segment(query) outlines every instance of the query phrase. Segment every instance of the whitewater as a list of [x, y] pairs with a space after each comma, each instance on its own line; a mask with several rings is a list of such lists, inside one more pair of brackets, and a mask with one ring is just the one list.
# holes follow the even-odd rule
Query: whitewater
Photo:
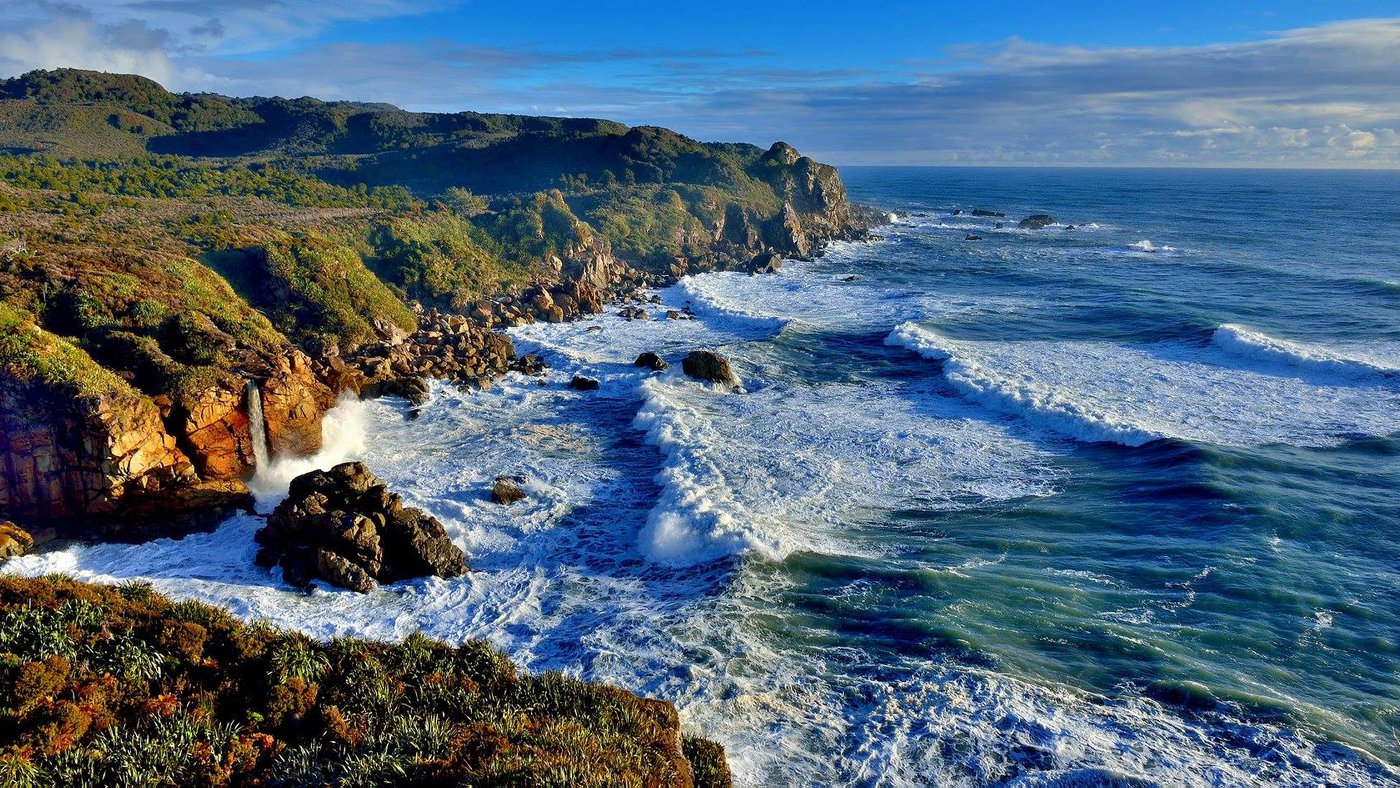
[[[465, 578], [411, 580], [359, 595], [323, 586], [303, 595], [252, 563], [258, 516], [237, 516], [214, 532], [138, 545], [77, 545], [12, 561], [6, 571], [116, 582], [142, 578], [176, 598], [196, 598], [316, 636], [486, 638], [530, 670], [560, 670], [676, 702], [685, 725], [725, 744], [740, 785], [1092, 785], [1130, 777], [1168, 785], [1399, 784], [1400, 618], [1394, 557], [1400, 549], [1400, 324], [1392, 294], [1373, 285], [1400, 275], [1382, 229], [1360, 223], [1348, 246], [1271, 215], [1269, 205], [1220, 203], [1220, 174], [1089, 175], [990, 171], [860, 170], [846, 176], [858, 198], [897, 214], [878, 242], [838, 245], [814, 262], [789, 262], [781, 275], [703, 274], [664, 290], [654, 314], [690, 306], [698, 320], [627, 321], [615, 315], [512, 330], [518, 351], [542, 353], [551, 366], [544, 383], [513, 374], [483, 393], [437, 384], [414, 419], [401, 400], [343, 401], [323, 424], [326, 449], [312, 459], [275, 458], [253, 481], [260, 512], [271, 509], [296, 473], [356, 457], [444, 523], [474, 569]], [[1263, 189], [1309, 205], [1386, 199], [1396, 184], [1236, 175], [1235, 194]], [[729, 356], [743, 388], [724, 393], [679, 374], [679, 357], [700, 346]], [[999, 230], [966, 214], [973, 206], [1060, 218], [1044, 231]], [[509, 509], [488, 500], [491, 479], [521, 474], [529, 499]], [[641, 351], [660, 352], [673, 369], [656, 375], [630, 365]], [[599, 379], [596, 393], [567, 388], [576, 373]], [[1157, 200], [1127, 200], [1146, 178], [1158, 188]]]

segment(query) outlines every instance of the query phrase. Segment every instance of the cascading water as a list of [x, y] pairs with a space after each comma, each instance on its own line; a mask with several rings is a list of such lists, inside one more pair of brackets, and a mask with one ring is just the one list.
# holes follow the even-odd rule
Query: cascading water
[[255, 471], [260, 472], [266, 469], [269, 463], [267, 435], [262, 406], [261, 393], [255, 381], [248, 381], [246, 388], [246, 403], [252, 439], [255, 462]]

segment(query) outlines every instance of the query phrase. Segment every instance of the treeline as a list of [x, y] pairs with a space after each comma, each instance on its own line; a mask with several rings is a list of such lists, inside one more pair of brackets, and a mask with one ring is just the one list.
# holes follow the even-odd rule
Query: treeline
[[0, 180], [15, 188], [42, 189], [74, 194], [99, 193], [128, 197], [172, 199], [195, 199], [221, 197], [258, 198], [298, 207], [355, 208], [406, 210], [418, 203], [408, 190], [401, 186], [335, 185], [310, 175], [259, 162], [219, 165], [197, 165], [185, 157], [157, 156], [99, 160], [72, 160], [43, 155], [0, 156]]

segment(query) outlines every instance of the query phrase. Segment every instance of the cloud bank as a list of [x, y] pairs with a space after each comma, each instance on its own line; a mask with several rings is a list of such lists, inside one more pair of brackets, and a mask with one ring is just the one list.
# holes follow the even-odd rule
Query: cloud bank
[[1400, 19], [1357, 20], [1281, 32], [1254, 42], [1169, 48], [1083, 48], [1041, 45], [1020, 39], [929, 53], [928, 60], [825, 70], [792, 68], [779, 53], [751, 50], [509, 48], [455, 38], [383, 43], [335, 40], [334, 25], [440, 11], [454, 0], [110, 0], [17, 0], [1, 10], [0, 73], [66, 66], [145, 74], [177, 90], [389, 101], [412, 109], [505, 111], [613, 117], [624, 122], [668, 125], [705, 139], [739, 139], [763, 144], [780, 137], [825, 158], [845, 163], [1122, 165], [1400, 166]]

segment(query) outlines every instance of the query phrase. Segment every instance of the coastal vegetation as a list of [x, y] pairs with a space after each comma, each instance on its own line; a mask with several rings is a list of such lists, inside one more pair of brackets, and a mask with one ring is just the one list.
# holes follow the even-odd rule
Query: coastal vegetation
[[341, 638], [323, 642], [263, 625], [245, 625], [222, 610], [195, 602], [172, 602], [141, 582], [98, 587], [58, 576], [32, 580], [0, 579], [0, 781], [9, 786], [83, 785], [417, 785], [724, 786], [730, 781], [719, 744], [681, 734], [673, 706], [558, 674], [525, 675], [485, 642], [473, 641], [454, 647], [415, 634], [398, 644]]

